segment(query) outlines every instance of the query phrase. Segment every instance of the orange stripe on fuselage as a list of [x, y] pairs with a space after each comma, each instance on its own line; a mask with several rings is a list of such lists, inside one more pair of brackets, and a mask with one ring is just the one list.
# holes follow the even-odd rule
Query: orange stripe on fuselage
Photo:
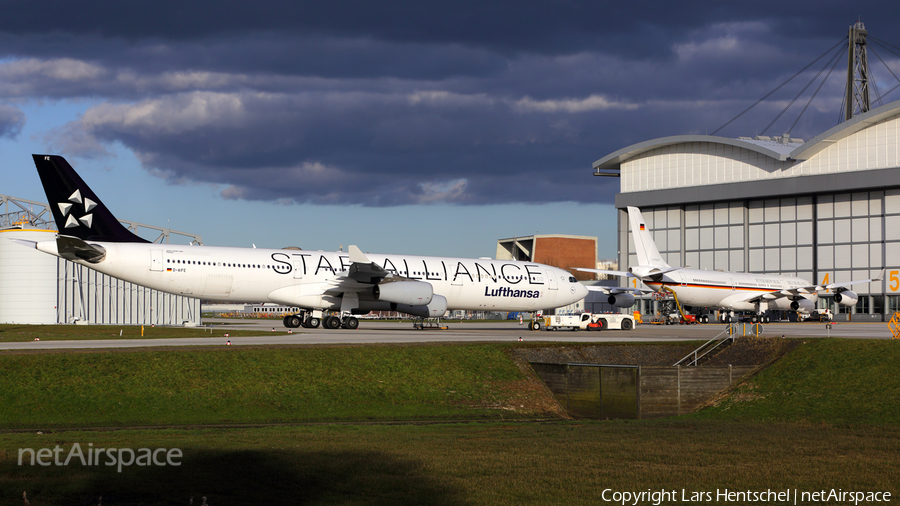
[[726, 290], [762, 291], [780, 291], [785, 288], [779, 287], [770, 288], [766, 287], [751, 287], [711, 285], [697, 284], [690, 284], [672, 283], [666, 284], [658, 282], [645, 282], [646, 285], [651, 286], [657, 285], [662, 286], [666, 286], [676, 288], [680, 287], [693, 288], [721, 289]]

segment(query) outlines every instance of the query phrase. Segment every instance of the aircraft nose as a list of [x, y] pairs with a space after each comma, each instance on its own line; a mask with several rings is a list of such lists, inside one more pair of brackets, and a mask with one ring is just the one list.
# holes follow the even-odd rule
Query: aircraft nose
[[589, 291], [587, 287], [579, 282], [575, 283], [575, 287], [576, 291], [575, 296], [580, 300], [584, 298], [588, 295]]

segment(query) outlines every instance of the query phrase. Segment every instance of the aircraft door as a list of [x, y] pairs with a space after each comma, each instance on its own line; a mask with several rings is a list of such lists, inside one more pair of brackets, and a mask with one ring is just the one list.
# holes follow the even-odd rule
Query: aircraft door
[[304, 274], [304, 265], [302, 259], [295, 256], [292, 261], [293, 267], [293, 277], [296, 279], [302, 279]]
[[556, 274], [552, 271], [548, 271], [547, 275], [548, 281], [548, 289], [553, 290], [557, 290], [558, 288], [558, 283]]
[[150, 251], [151, 255], [150, 270], [153, 271], [163, 271], [163, 251], [158, 249], [154, 249]]
[[683, 272], [679, 272], [680, 279], [681, 283], [681, 286], [687, 286], [686, 277], [684, 273]]
[[465, 265], [460, 262], [456, 265], [451, 278], [451, 286], [463, 286], [463, 279], [470, 279], [470, 275], [469, 270]]
[[731, 287], [732, 291], [735, 291], [735, 286], [736, 286], [734, 281], [733, 278], [729, 278], [729, 284]]

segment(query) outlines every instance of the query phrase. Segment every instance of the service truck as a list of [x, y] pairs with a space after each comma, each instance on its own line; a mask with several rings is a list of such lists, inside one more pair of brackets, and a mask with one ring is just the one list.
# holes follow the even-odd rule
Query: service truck
[[555, 330], [566, 329], [575, 331], [580, 330], [600, 330], [615, 329], [630, 330], [635, 327], [635, 321], [632, 315], [613, 313], [603, 313], [597, 314], [587, 313], [583, 313], [579, 315], [560, 315], [548, 316], [544, 318], [544, 328], [547, 330]]

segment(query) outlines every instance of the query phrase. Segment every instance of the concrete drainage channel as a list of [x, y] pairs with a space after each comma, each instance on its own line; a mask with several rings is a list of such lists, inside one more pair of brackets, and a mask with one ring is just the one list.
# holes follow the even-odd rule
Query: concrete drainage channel
[[605, 419], [649, 419], [680, 415], [692, 412], [738, 382], [796, 347], [800, 341], [771, 338], [740, 337], [732, 344], [706, 358], [699, 367], [673, 366], [684, 354], [692, 350], [694, 346], [623, 345], [619, 344], [557, 347], [539, 347], [517, 350], [521, 359], [527, 362], [572, 418]]
[[670, 366], [609, 365], [576, 363], [562, 364], [530, 363], [532, 368], [552, 392], [557, 400], [573, 418], [606, 419], [652, 419], [689, 413], [758, 368], [757, 365], [692, 367]]

